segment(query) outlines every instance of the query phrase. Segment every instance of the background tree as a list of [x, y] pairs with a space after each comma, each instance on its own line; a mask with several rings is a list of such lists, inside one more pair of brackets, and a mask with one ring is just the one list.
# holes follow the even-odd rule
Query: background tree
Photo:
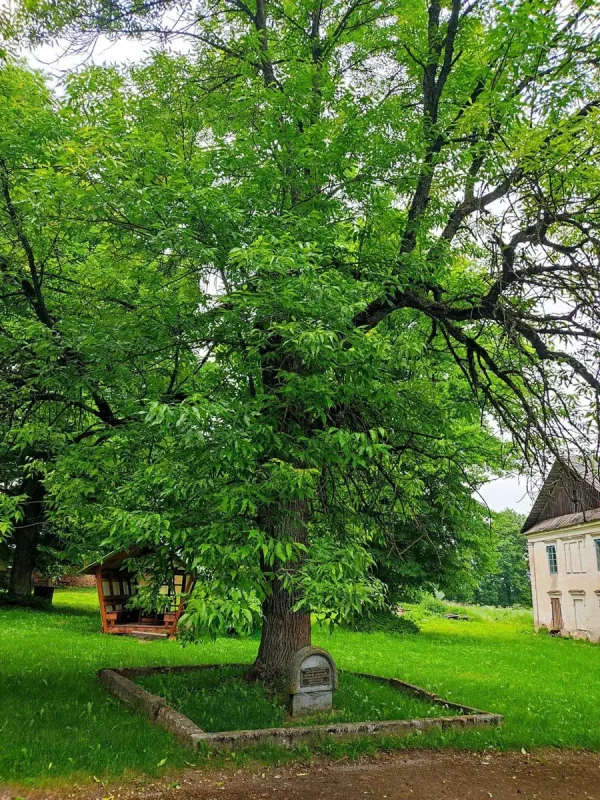
[[473, 597], [476, 603], [487, 605], [495, 605], [507, 607], [517, 605], [531, 606], [531, 586], [529, 576], [527, 541], [521, 530], [525, 520], [525, 516], [509, 509], [494, 513], [492, 519], [492, 529], [497, 539], [497, 562], [494, 569], [481, 580], [475, 590]]
[[386, 586], [385, 603], [392, 612], [404, 602], [418, 601], [424, 591], [430, 593], [443, 592], [446, 597], [465, 602], [473, 601], [483, 576], [493, 572], [497, 568], [496, 536], [490, 527], [488, 510], [472, 496], [471, 490], [474, 485], [465, 482], [463, 473], [452, 466], [435, 475], [430, 475], [426, 492], [422, 500], [421, 512], [396, 521], [386, 537], [372, 546], [372, 553], [375, 563], [373, 574]]
[[[156, 402], [136, 434], [159, 462], [136, 463], [134, 428], [125, 430], [113, 459], [129, 465], [112, 504], [122, 530], [152, 541], [157, 528], [177, 542], [198, 542], [199, 555], [250, 612], [247, 586], [261, 597], [264, 623], [254, 674], [268, 678], [281, 673], [295, 650], [310, 641], [310, 609], [317, 598], [346, 608], [379, 592], [369, 579], [369, 542], [382, 525], [364, 526], [364, 507], [376, 521], [384, 508], [399, 517], [424, 490], [408, 469], [413, 453], [436, 458], [450, 444], [441, 425], [453, 414], [426, 416], [424, 399], [458, 371], [478, 410], [483, 433], [491, 417], [530, 462], [588, 446], [597, 439], [598, 351], [598, 65], [600, 48], [594, 2], [481, 2], [322, 0], [111, 3], [71, 1], [56, 6], [29, 1], [19, 11], [33, 41], [62, 35], [84, 48], [99, 35], [154, 36], [159, 44], [181, 36], [193, 41], [193, 54], [182, 59], [162, 56], [118, 82], [113, 73], [93, 71], [71, 82], [72, 101], [92, 122], [78, 131], [93, 156], [77, 177], [100, 198], [91, 218], [111, 231], [113, 265], [133, 252], [140, 262], [167, 259], [177, 285], [184, 275], [213, 290], [197, 295], [186, 342], [198, 361], [193, 389], [180, 404]], [[69, 491], [60, 471], [83, 470], [86, 459], [70, 449], [52, 487], [66, 510]], [[179, 504], [187, 511], [175, 533], [163, 511]], [[178, 289], [164, 296], [177, 305]]]
[[[46, 420], [52, 412], [39, 416], [39, 386], [32, 385], [39, 373], [36, 357], [38, 352], [47, 352], [53, 347], [47, 335], [40, 335], [31, 319], [49, 317], [41, 291], [44, 268], [42, 260], [41, 272], [20, 210], [25, 204], [40, 205], [40, 186], [31, 181], [28, 191], [23, 184], [29, 180], [29, 168], [43, 160], [42, 153], [46, 145], [60, 138], [60, 126], [55, 123], [50, 95], [40, 77], [5, 63], [0, 72], [0, 96], [3, 109], [0, 145], [0, 263], [2, 319], [0, 323], [0, 429], [2, 448], [0, 463], [0, 485], [3, 489], [5, 510], [3, 534], [11, 533], [9, 594], [16, 600], [27, 600], [31, 592], [31, 574], [35, 565], [37, 548], [45, 521], [44, 458], [51, 448]], [[18, 269], [15, 262], [20, 250], [27, 271]], [[26, 178], [16, 187], [11, 180], [15, 172]], [[22, 312], [28, 306], [33, 313], [29, 319], [24, 319]], [[43, 198], [47, 188], [41, 186]]]
[[[62, 453], [85, 439], [97, 447], [121, 426], [136, 419], [151, 400], [167, 400], [195, 369], [195, 356], [182, 352], [180, 329], [185, 323], [184, 288], [176, 298], [164, 300], [164, 286], [170, 282], [161, 262], [143, 262], [114, 239], [114, 232], [95, 217], [94, 186], [81, 178], [93, 161], [74, 134], [87, 121], [53, 97], [40, 75], [8, 59], [0, 71], [0, 100], [3, 110], [0, 126], [0, 478], [3, 519], [1, 534], [10, 535], [11, 568], [9, 590], [13, 600], [27, 601], [31, 593], [31, 573], [36, 564], [43, 531], [49, 530], [46, 479]], [[101, 144], [92, 136], [85, 141], [91, 152]], [[89, 545], [97, 547], [101, 539], [95, 535]]]

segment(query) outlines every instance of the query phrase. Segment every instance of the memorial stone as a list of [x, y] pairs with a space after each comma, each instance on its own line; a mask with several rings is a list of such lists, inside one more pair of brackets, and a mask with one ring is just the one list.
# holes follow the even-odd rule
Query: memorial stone
[[290, 715], [294, 717], [326, 710], [332, 710], [333, 692], [337, 687], [337, 670], [332, 656], [326, 651], [320, 648], [310, 646], [303, 648], [296, 653], [291, 663], [289, 675], [290, 707]]

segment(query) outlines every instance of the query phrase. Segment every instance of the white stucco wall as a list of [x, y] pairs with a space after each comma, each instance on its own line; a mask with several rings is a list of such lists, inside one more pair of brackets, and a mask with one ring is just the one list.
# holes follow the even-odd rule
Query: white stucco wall
[[[536, 629], [542, 626], [552, 628], [552, 597], [559, 598], [563, 621], [561, 633], [600, 642], [600, 575], [596, 552], [595, 539], [600, 539], [600, 521], [579, 526], [534, 534], [528, 536], [529, 558], [532, 588], [534, 619]], [[550, 574], [547, 550], [547, 545], [555, 545], [558, 569], [558, 574]]]

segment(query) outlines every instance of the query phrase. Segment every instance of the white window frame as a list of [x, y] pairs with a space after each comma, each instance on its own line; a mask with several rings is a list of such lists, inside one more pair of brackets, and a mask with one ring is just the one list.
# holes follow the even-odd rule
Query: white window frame
[[[550, 575], [558, 574], [558, 565], [557, 550], [556, 543], [551, 543], [546, 545], [546, 554], [549, 572]], [[553, 555], [553, 559], [551, 559], [551, 552]]]

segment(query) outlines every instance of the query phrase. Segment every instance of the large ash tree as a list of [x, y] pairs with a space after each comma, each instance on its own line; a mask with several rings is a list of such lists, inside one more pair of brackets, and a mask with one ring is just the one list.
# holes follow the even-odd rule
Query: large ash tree
[[[36, 41], [61, 38], [83, 52], [101, 35], [155, 38], [153, 62], [126, 75], [95, 69], [71, 80], [71, 103], [88, 121], [77, 134], [88, 166], [74, 177], [94, 188], [84, 196], [95, 221], [113, 231], [126, 263], [162, 258], [172, 273], [171, 292], [190, 274], [200, 289], [185, 353], [194, 353], [193, 390], [153, 403], [143, 422], [106, 439], [105, 446], [71, 448], [55, 472], [52, 487], [64, 516], [94, 514], [94, 499], [108, 525], [138, 541], [170, 540], [203, 566], [205, 577], [190, 608], [189, 625], [216, 626], [215, 597], [251, 618], [253, 601], [262, 603], [263, 633], [253, 674], [267, 679], [281, 673], [295, 649], [310, 642], [310, 608], [345, 611], [377, 596], [378, 585], [367, 578], [369, 542], [388, 526], [419, 518], [433, 484], [441, 512], [439, 476], [448, 475], [450, 519], [483, 470], [500, 457], [489, 426], [505, 432], [528, 460], [596, 444], [598, 415], [600, 169], [599, 83], [600, 24], [594, 2], [418, 0], [215, 0], [211, 2], [47, 2], [28, 0], [15, 20]], [[171, 57], [160, 49], [182, 39], [192, 44], [186, 56]]]

